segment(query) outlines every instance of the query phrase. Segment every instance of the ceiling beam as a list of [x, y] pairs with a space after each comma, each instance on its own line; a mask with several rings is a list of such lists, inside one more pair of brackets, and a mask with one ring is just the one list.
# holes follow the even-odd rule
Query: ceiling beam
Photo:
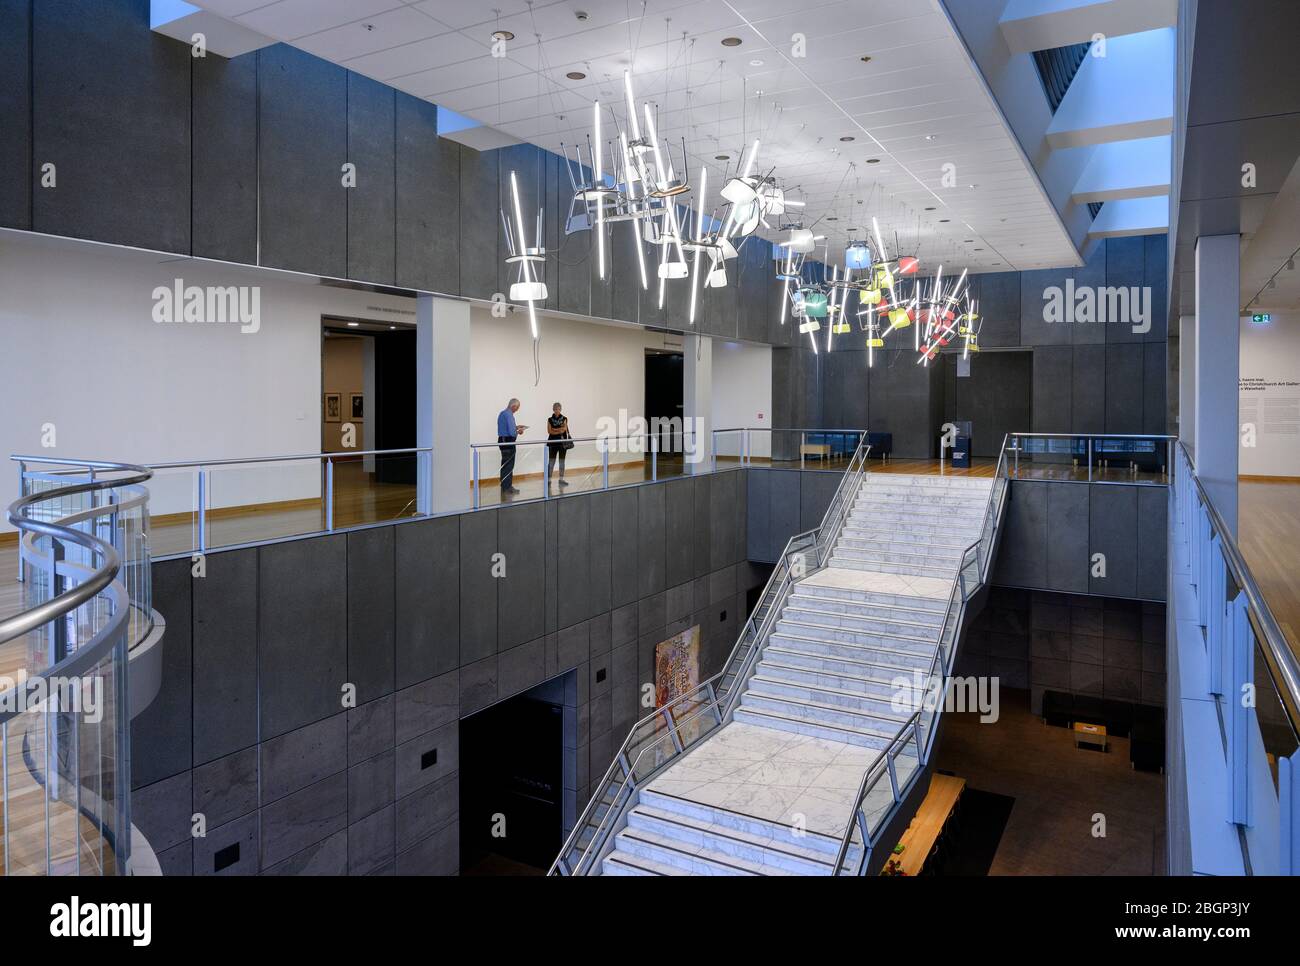
[[1165, 135], [1151, 138], [1111, 142], [1095, 146], [1087, 163], [1076, 183], [1071, 196], [1072, 203], [1080, 204], [1169, 195], [1172, 178], [1172, 137]]
[[1107, 202], [1101, 209], [1088, 234], [1089, 239], [1155, 234], [1169, 231], [1169, 207], [1167, 197], [1150, 197]]
[[1061, 149], [1170, 134], [1173, 126], [1174, 90], [1175, 30], [1163, 29], [1105, 39], [1104, 46], [1096, 45], [1084, 60], [1048, 128], [1047, 141], [1052, 148]]
[[1178, 0], [1009, 0], [999, 22], [1000, 29], [1012, 53], [1025, 53], [1092, 41], [1097, 34], [1113, 37], [1177, 25]]

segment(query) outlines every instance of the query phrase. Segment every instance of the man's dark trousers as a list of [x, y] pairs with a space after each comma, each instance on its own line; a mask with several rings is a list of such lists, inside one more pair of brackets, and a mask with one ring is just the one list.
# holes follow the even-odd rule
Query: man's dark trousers
[[[513, 481], [513, 473], [516, 457], [517, 445], [500, 445], [501, 457], [500, 484], [503, 489], [511, 488]], [[512, 437], [498, 436], [498, 444], [509, 443], [513, 444], [517, 441]]]

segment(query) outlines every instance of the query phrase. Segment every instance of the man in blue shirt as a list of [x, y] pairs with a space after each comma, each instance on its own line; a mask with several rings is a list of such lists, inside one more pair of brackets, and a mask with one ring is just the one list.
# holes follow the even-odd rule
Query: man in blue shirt
[[501, 455], [500, 485], [503, 495], [515, 495], [521, 491], [513, 487], [513, 473], [516, 457], [516, 441], [528, 427], [516, 425], [515, 413], [520, 407], [520, 401], [516, 398], [511, 398], [506, 408], [498, 414], [497, 426]]

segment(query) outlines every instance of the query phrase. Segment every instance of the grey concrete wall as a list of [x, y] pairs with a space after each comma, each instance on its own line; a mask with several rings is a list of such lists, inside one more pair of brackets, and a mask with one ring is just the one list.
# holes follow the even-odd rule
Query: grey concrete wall
[[[436, 106], [282, 43], [235, 58], [191, 58], [189, 46], [149, 30], [149, 0], [0, 0], [0, 163], [0, 226], [286, 269], [373, 284], [488, 299], [513, 281], [497, 210], [508, 202], [511, 171], [516, 172], [526, 221], [540, 204], [546, 208], [548, 309], [761, 342], [768, 341], [773, 272], [770, 245], [755, 238], [729, 267], [729, 285], [704, 293], [693, 328], [688, 320], [689, 283], [669, 283], [667, 309], [659, 310], [655, 288], [642, 292], [628, 225], [613, 225], [607, 279], [600, 280], [590, 232], [564, 238], [562, 224], [572, 193], [562, 158], [527, 144], [481, 153], [438, 138]], [[58, 187], [39, 188], [41, 165], [57, 165]], [[343, 163], [356, 164], [356, 188], [342, 186]]]
[[[1168, 490], [1165, 486], [1013, 480], [1010, 485], [1005, 520], [993, 576], [994, 585], [1156, 601], [1166, 600], [1166, 545]], [[1104, 554], [1105, 574], [1094, 573], [1093, 555]]]
[[[155, 607], [168, 619], [161, 693], [133, 725], [133, 818], [155, 847], [168, 874], [212, 874], [215, 864], [239, 857], [221, 873], [456, 873], [459, 866], [459, 719], [542, 682], [564, 676], [570, 725], [565, 770], [567, 822], [573, 821], [637, 717], [641, 686], [652, 681], [655, 644], [695, 624], [701, 625], [701, 679], [720, 671], [747, 614], [746, 595], [765, 575], [746, 561], [749, 487], [745, 470], [728, 472], [209, 554], [205, 577], [193, 577], [188, 558], [154, 564]], [[495, 553], [505, 553], [505, 577], [490, 575]], [[206, 816], [206, 836], [191, 835], [195, 813]], [[356, 688], [356, 707], [344, 707], [342, 688]]]
[[[984, 352], [972, 357], [972, 380], [978, 384], [986, 372], [1008, 377], [1008, 382], [966, 392], [945, 364], [919, 367], [908, 335], [905, 350], [879, 352], [871, 369], [859, 335], [841, 337], [833, 351], [815, 354], [790, 320], [779, 327], [779, 285], [775, 291], [768, 341], [779, 347], [773, 351], [773, 427], [862, 428], [893, 433], [896, 456], [933, 457], [941, 423], [954, 414], [973, 421], [977, 456], [996, 450], [1002, 431], [1155, 434], [1169, 433], [1165, 235], [1108, 239], [1095, 248], [1086, 266], [1078, 269], [980, 274], [969, 279], [983, 319], [980, 342], [983, 349], [1018, 348], [1030, 354], [1030, 385], [998, 352]], [[1150, 289], [1151, 325], [1149, 332], [1135, 333], [1132, 325], [1044, 321], [1045, 291], [1066, 285], [1068, 279], [1078, 286]]]
[[968, 631], [959, 654], [956, 674], [997, 677], [1002, 687], [1030, 690], [1033, 713], [1040, 713], [1044, 691], [1053, 690], [1159, 706], [1165, 704], [1165, 604], [994, 587], [988, 601]]

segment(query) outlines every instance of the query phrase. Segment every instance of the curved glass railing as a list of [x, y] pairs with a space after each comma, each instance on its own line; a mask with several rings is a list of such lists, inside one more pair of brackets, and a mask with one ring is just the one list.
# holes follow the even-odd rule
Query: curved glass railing
[[15, 456], [21, 470], [22, 494], [8, 509], [8, 521], [18, 530], [22, 610], [0, 621], [0, 870], [2, 874], [109, 875], [129, 873], [131, 854], [128, 667], [131, 647], [147, 638], [153, 629], [149, 561], [148, 468], [123, 464]]
[[721, 672], [635, 723], [550, 869], [548, 875], [595, 875], [627, 809], [635, 803], [636, 793], [654, 777], [728, 721], [756, 665], [763, 641], [778, 618], [794, 583], [826, 564], [837, 532], [865, 473], [869, 447], [861, 437], [819, 528], [790, 538]]

